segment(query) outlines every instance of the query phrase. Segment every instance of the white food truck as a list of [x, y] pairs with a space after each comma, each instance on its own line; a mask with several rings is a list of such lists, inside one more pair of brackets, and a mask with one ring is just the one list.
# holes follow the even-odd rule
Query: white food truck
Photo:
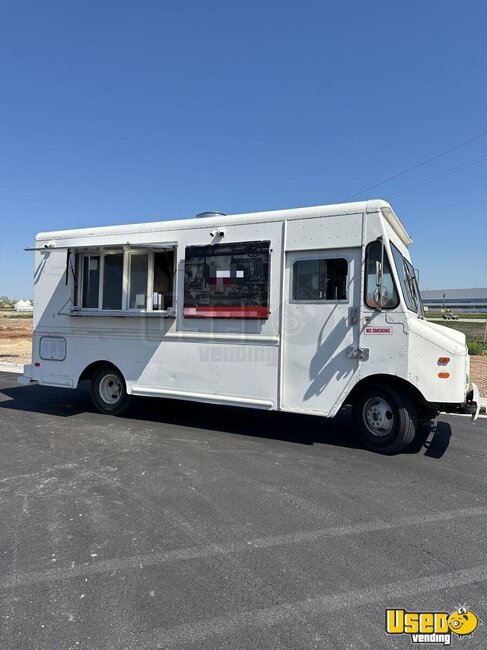
[[435, 417], [441, 411], [466, 411], [478, 415], [478, 390], [469, 382], [469, 358], [463, 333], [425, 321], [416, 272], [411, 263], [408, 248], [412, 241], [388, 202], [372, 201], [234, 215], [204, 213], [193, 219], [38, 233], [35, 245], [33, 363], [25, 368], [21, 382], [76, 389], [81, 380], [91, 380], [93, 402], [101, 413], [122, 414], [132, 395], [171, 398], [333, 417], [343, 405], [352, 405], [355, 428], [365, 444], [376, 451], [395, 452], [407, 446], [415, 436], [418, 423]]

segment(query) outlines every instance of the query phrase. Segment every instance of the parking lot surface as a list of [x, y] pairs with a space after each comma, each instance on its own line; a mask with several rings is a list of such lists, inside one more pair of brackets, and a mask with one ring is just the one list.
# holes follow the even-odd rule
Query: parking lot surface
[[343, 412], [334, 420], [153, 399], [137, 400], [128, 418], [107, 417], [94, 412], [86, 387], [76, 391], [16, 385], [16, 376], [0, 372], [0, 591], [3, 622], [1, 648], [109, 649], [182, 648], [411, 648], [410, 636], [387, 636], [384, 625], [386, 607], [449, 611], [466, 604], [485, 622], [469, 639], [452, 638], [452, 645], [466, 649], [487, 647], [487, 502], [487, 418], [472, 425], [467, 417], [443, 416], [408, 453], [387, 457], [365, 450], [353, 435], [349, 413]]

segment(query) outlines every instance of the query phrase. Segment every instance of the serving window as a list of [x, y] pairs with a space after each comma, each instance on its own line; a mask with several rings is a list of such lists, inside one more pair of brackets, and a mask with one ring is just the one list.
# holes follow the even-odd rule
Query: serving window
[[227, 244], [221, 244], [187, 247], [185, 254], [184, 300], [183, 315], [188, 318], [244, 318], [267, 319], [269, 314], [270, 241], [250, 241]]
[[174, 307], [174, 285], [175, 249], [145, 250], [128, 250], [116, 249], [108, 251], [96, 251], [88, 253], [78, 252], [78, 268], [81, 278], [79, 285], [78, 305], [82, 310], [151, 312], [156, 311], [166, 311]]

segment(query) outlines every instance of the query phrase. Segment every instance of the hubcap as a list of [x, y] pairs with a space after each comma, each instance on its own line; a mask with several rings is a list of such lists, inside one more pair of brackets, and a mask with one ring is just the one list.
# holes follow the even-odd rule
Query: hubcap
[[99, 394], [102, 400], [107, 404], [114, 405], [120, 398], [123, 390], [121, 381], [115, 374], [106, 374], [101, 380], [99, 384]]
[[370, 432], [375, 436], [382, 437], [388, 435], [392, 430], [394, 423], [393, 413], [390, 405], [383, 399], [378, 397], [369, 399], [364, 405], [363, 410], [363, 420]]

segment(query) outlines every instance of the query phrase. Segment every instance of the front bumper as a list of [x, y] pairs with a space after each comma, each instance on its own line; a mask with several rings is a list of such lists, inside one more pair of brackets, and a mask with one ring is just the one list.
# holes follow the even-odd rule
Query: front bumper
[[472, 421], [476, 420], [481, 410], [480, 395], [477, 385], [472, 382], [470, 390], [467, 392], [465, 401], [462, 403], [456, 403], [436, 404], [435, 407], [440, 412], [464, 414], [468, 414], [472, 416]]

